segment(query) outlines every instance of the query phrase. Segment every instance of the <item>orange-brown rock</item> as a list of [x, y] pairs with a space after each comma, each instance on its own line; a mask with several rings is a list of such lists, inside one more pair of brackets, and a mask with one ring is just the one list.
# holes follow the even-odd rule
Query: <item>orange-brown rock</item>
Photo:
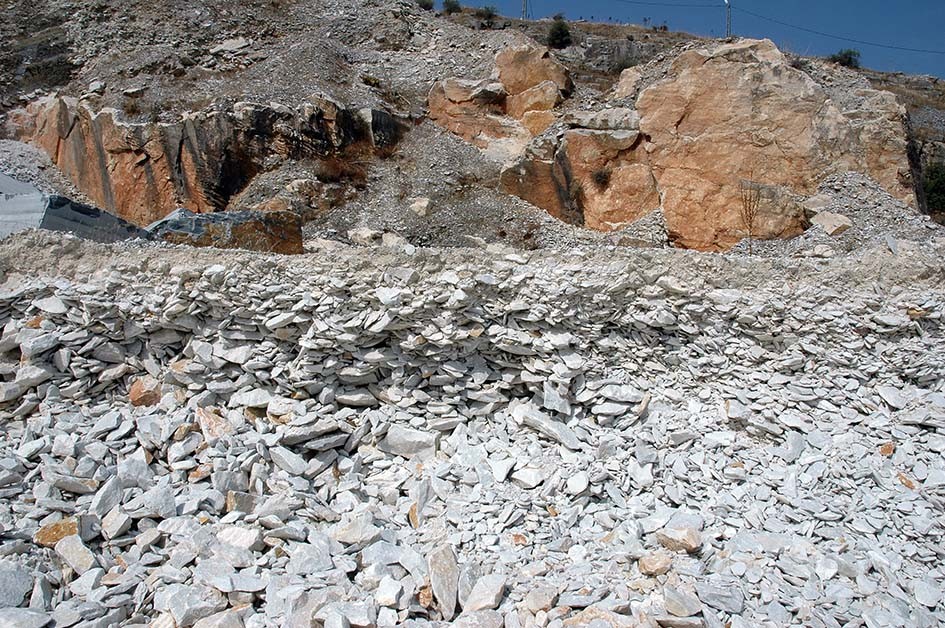
[[617, 228], [642, 217], [660, 206], [660, 197], [649, 164], [637, 161], [641, 154], [633, 150], [640, 142], [639, 132], [627, 129], [603, 130], [581, 128], [567, 131], [558, 145], [548, 139], [531, 145], [522, 158], [501, 172], [500, 183], [502, 189], [545, 209], [554, 216], [567, 222], [605, 231]]
[[627, 98], [635, 96], [642, 77], [640, 72], [634, 68], [627, 68], [622, 71], [618, 80], [614, 87], [611, 97], [614, 100]]
[[551, 81], [545, 81], [522, 92], [509, 96], [507, 100], [507, 111], [510, 116], [521, 120], [526, 113], [536, 111], [546, 111], [554, 109], [562, 100], [562, 95], [557, 85]]
[[349, 147], [385, 148], [397, 142], [405, 127], [385, 111], [346, 109], [326, 98], [314, 97], [296, 109], [276, 104], [236, 103], [230, 110], [193, 112], [172, 123], [136, 123], [125, 121], [116, 109], [96, 111], [74, 98], [46, 97], [8, 115], [8, 131], [17, 139], [33, 143], [43, 149], [63, 173], [99, 207], [143, 227], [183, 205], [198, 213], [226, 210], [229, 200], [249, 183], [273, 156], [289, 159], [316, 159], [345, 152]]
[[429, 117], [437, 124], [499, 159], [507, 158], [520, 152], [531, 136], [521, 124], [505, 115], [507, 94], [501, 84], [489, 81], [471, 81], [456, 79], [447, 79], [434, 84], [428, 96]]
[[170, 243], [201, 247], [212, 247], [226, 249], [241, 249], [284, 254], [300, 254], [304, 252], [302, 238], [301, 220], [296, 213], [281, 211], [260, 212], [256, 211], [220, 212], [209, 214], [198, 214], [180, 209], [147, 228], [156, 237]]
[[[641, 116], [641, 132], [650, 138], [649, 160], [663, 198], [663, 209], [671, 238], [681, 246], [700, 249], [727, 249], [746, 235], [739, 214], [742, 180], [751, 179], [768, 187], [803, 194], [813, 193], [824, 176], [847, 170], [859, 171], [872, 177], [897, 198], [913, 203], [913, 191], [902, 175], [909, 172], [903, 111], [892, 94], [866, 90], [860, 95], [861, 109], [843, 113], [811, 76], [791, 66], [781, 52], [768, 40], [744, 40], [734, 43], [683, 52], [674, 62], [667, 79], [645, 89], [638, 98], [637, 108]], [[798, 235], [806, 226], [803, 211], [768, 199], [762, 201], [761, 216], [753, 231], [763, 238]]]
[[214, 443], [221, 437], [232, 434], [234, 431], [233, 425], [214, 408], [206, 408], [198, 407], [195, 412], [198, 424], [205, 439], [209, 443]]
[[67, 518], [59, 521], [45, 525], [34, 533], [33, 540], [35, 544], [45, 547], [53, 547], [63, 538], [78, 534], [78, 521], [74, 518]]
[[129, 391], [129, 400], [133, 406], [153, 406], [159, 404], [161, 397], [161, 383], [157, 380], [149, 375], [145, 375], [134, 380]]
[[482, 149], [486, 155], [501, 161], [507, 161], [520, 155], [529, 139], [547, 129], [556, 119], [553, 110], [573, 88], [567, 68], [558, 62], [546, 48], [529, 45], [504, 48], [496, 56], [496, 65], [491, 79], [476, 81], [453, 78], [441, 80], [434, 84], [428, 96], [429, 117], [437, 124]]
[[556, 121], [558, 116], [552, 111], [526, 111], [523, 115], [521, 120], [522, 124], [532, 136], [536, 136], [540, 134], [550, 127]]
[[[644, 89], [637, 98], [636, 109], [612, 108], [571, 114], [564, 120], [574, 128], [556, 142], [544, 137], [534, 140], [517, 160], [502, 170], [500, 188], [547, 210], [552, 215], [567, 221], [606, 231], [620, 227], [661, 206], [671, 240], [679, 246], [709, 250], [727, 249], [747, 236], [741, 217], [742, 186], [749, 179], [761, 193], [760, 212], [752, 230], [755, 238], [791, 237], [809, 226], [805, 211], [790, 198], [796, 194], [811, 195], [826, 176], [851, 169], [869, 175], [897, 198], [913, 204], [903, 111], [891, 94], [865, 88], [853, 94], [842, 112], [827, 92], [807, 74], [793, 67], [769, 40], [744, 40], [684, 52], [674, 62], [666, 79]], [[625, 86], [617, 85], [627, 96], [637, 89], [638, 76], [628, 74]]]
[[509, 94], [519, 94], [546, 81], [552, 82], [566, 96], [573, 90], [573, 83], [566, 67], [556, 60], [547, 48], [527, 44], [505, 47], [497, 53], [495, 60], [495, 75]]

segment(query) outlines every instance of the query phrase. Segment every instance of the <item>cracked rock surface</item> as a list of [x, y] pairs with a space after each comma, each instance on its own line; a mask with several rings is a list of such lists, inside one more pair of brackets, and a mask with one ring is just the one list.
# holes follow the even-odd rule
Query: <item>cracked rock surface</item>
[[340, 248], [293, 257], [151, 245], [98, 245], [50, 233], [28, 232], [0, 242], [0, 626], [384, 626], [453, 623], [463, 626], [932, 626], [944, 623], [945, 435], [944, 242], [874, 246], [832, 259], [722, 256], [670, 250], [538, 252], [400, 247]]

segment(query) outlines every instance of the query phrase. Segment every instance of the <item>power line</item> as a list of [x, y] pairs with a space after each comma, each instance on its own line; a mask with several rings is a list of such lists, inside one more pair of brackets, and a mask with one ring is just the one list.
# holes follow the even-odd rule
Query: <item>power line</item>
[[920, 49], [879, 43], [850, 38], [823, 32], [789, 23], [762, 15], [733, 5], [733, 10], [764, 20], [787, 27], [829, 38], [867, 46], [910, 52], [930, 54], [938, 54], [945, 55], [945, 51], [941, 50]]
[[693, 8], [714, 9], [716, 10], [720, 8], [718, 4], [714, 4], [678, 3], [671, 3], [650, 1], [634, 0], [612, 0], [624, 4], [647, 6], [651, 6], [675, 8]]

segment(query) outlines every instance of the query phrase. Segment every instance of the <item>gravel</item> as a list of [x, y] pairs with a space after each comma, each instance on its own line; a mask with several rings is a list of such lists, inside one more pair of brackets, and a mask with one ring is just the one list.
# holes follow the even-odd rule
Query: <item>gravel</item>
[[658, 249], [576, 249], [565, 263], [558, 253], [336, 246], [329, 251], [294, 257], [146, 245], [97, 245], [43, 232], [27, 232], [0, 243], [1, 371], [9, 382], [28, 365], [50, 373], [16, 390], [0, 409], [0, 548], [0, 591], [21, 606], [16, 625], [73, 625], [282, 626], [317, 620], [331, 626], [416, 625], [452, 620], [460, 625], [554, 625], [605, 619], [612, 625], [843, 625], [860, 620], [871, 626], [936, 625], [944, 621], [942, 557], [945, 424], [944, 242], [917, 245], [904, 239], [895, 255], [884, 245], [829, 259], [724, 256]]
[[31, 184], [44, 193], [64, 195], [76, 201], [86, 203], [90, 202], [51, 162], [45, 152], [28, 144], [9, 140], [0, 139], [0, 171], [22, 182]]

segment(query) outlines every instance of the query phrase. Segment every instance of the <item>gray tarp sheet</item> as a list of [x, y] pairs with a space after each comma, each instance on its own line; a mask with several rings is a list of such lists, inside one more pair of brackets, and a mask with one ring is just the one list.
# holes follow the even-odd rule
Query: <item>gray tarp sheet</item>
[[33, 186], [0, 173], [0, 238], [30, 228], [42, 228], [57, 231], [69, 232], [86, 239], [108, 243], [137, 238], [149, 239], [150, 235], [145, 231], [126, 221], [95, 207], [76, 202], [64, 197], [54, 195], [46, 196]]

